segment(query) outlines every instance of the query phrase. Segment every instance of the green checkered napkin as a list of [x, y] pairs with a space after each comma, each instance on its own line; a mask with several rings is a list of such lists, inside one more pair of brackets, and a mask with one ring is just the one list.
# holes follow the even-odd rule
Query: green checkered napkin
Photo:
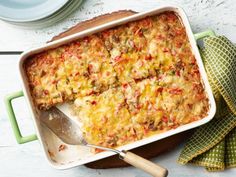
[[186, 144], [179, 157], [178, 162], [182, 164], [192, 163], [193, 164], [203, 166], [209, 171], [215, 171], [224, 170], [225, 168], [236, 167], [236, 46], [225, 37], [220, 36], [218, 37], [208, 37], [204, 39], [204, 47], [201, 51], [202, 56], [208, 76], [209, 81], [215, 97], [217, 108], [216, 114], [212, 121], [198, 128]]

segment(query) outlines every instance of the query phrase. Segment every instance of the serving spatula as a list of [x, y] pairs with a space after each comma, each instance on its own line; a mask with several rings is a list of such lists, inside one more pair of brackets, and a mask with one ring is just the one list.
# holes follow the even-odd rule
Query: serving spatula
[[119, 158], [132, 165], [143, 170], [153, 176], [158, 177], [166, 177], [168, 174], [168, 170], [154, 163], [135, 154], [131, 152], [126, 151], [122, 151], [115, 149], [108, 148], [91, 144], [88, 144], [84, 138], [80, 127], [76, 121], [69, 117], [56, 107], [53, 107], [46, 111], [42, 111], [39, 117], [40, 117], [40, 121], [60, 138], [64, 143], [72, 145], [83, 145], [89, 147], [96, 148], [107, 151], [111, 151], [116, 153], [119, 154]]

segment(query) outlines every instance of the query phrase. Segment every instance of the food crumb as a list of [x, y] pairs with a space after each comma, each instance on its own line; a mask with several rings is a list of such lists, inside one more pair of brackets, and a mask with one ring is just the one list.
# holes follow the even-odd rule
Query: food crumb
[[59, 152], [64, 150], [68, 147], [66, 145], [62, 144], [61, 144], [58, 149]]
[[49, 150], [48, 149], [48, 153], [50, 157], [54, 157], [55, 156], [54, 153]]

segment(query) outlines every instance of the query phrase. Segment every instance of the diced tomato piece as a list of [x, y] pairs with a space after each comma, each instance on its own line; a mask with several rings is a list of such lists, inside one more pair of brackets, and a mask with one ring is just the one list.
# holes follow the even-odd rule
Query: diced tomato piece
[[43, 91], [45, 95], [48, 95], [49, 93], [49, 91], [47, 90], [45, 90]]
[[176, 121], [176, 117], [172, 117], [172, 121], [175, 122]]
[[160, 126], [160, 130], [163, 130], [165, 128], [162, 126]]
[[53, 80], [52, 83], [53, 84], [57, 84], [59, 82], [57, 80]]
[[163, 89], [163, 87], [159, 87], [157, 90], [157, 93], [162, 93]]
[[87, 43], [89, 43], [91, 39], [89, 39], [91, 38], [87, 36], [85, 37], [84, 37], [83, 41]]
[[182, 48], [180, 47], [184, 44], [183, 43], [182, 41], [177, 41], [175, 45], [177, 48]]
[[180, 70], [177, 70], [176, 73], [177, 76], [180, 76]]
[[182, 89], [177, 88], [173, 88], [169, 90], [169, 93], [176, 95], [180, 95], [183, 91]]
[[140, 110], [142, 107], [141, 103], [140, 105], [139, 103], [136, 107], [136, 109]]
[[145, 126], [144, 129], [144, 135], [147, 135], [149, 131], [149, 128]]
[[145, 27], [152, 27], [152, 22], [150, 18], [147, 18], [143, 20], [142, 19], [141, 24]]
[[159, 75], [158, 78], [158, 80], [162, 80], [164, 77], [164, 75]]
[[142, 93], [138, 90], [135, 90], [134, 95], [135, 97], [139, 97], [141, 94]]
[[167, 16], [167, 20], [170, 22], [175, 22], [173, 21], [177, 20], [177, 16], [173, 14], [168, 14]]
[[93, 65], [92, 64], [88, 64], [88, 72], [90, 73], [94, 73], [95, 71], [93, 70], [95, 70]]
[[198, 69], [194, 70], [193, 69], [193, 73], [198, 75], [199, 74], [200, 74]]
[[79, 47], [81, 46], [81, 43], [78, 41], [76, 41], [75, 44], [78, 48]]
[[176, 56], [177, 52], [175, 50], [171, 50], [171, 54], [172, 56]]
[[157, 40], [162, 40], [163, 38], [164, 37], [160, 34], [159, 33], [156, 37]]
[[108, 37], [109, 37], [111, 30], [106, 30], [102, 32], [102, 34], [105, 38]]
[[110, 76], [111, 73], [108, 71], [106, 72], [106, 76]]
[[78, 60], [82, 59], [82, 56], [78, 55], [76, 56]]
[[167, 123], [168, 122], [168, 118], [165, 116], [163, 116], [162, 119], [163, 122]]
[[96, 93], [93, 89], [92, 91], [91, 91], [87, 94], [88, 96]]
[[201, 94], [197, 94], [196, 96], [197, 100], [201, 100], [205, 99], [205, 96], [202, 92]]
[[182, 29], [177, 29], [175, 30], [175, 34], [178, 35], [184, 34], [185, 31], [181, 28]]
[[173, 125], [169, 127], [172, 129], [175, 129], [179, 126], [177, 125]]
[[191, 64], [195, 64], [196, 62], [196, 60], [194, 56], [191, 56], [190, 58]]
[[152, 60], [152, 58], [151, 54], [149, 54], [145, 56], [145, 60]]
[[142, 30], [143, 29], [139, 28], [135, 31], [135, 35], [142, 36], [143, 35]]
[[92, 105], [96, 105], [97, 103], [94, 99], [91, 103]]
[[80, 72], [77, 72], [75, 75], [75, 76], [79, 76], [80, 74]]
[[35, 80], [34, 82], [33, 80], [33, 85], [35, 85], [35, 86], [40, 84], [41, 83], [37, 80]]
[[162, 52], [163, 51], [165, 53], [169, 52], [170, 51], [169, 48], [163, 48]]
[[115, 62], [119, 62], [123, 59], [119, 56], [116, 56], [114, 59]]
[[125, 83], [121, 86], [125, 89], [128, 87], [128, 83]]
[[187, 104], [188, 108], [191, 109], [193, 108], [193, 104]]
[[94, 149], [95, 153], [99, 153], [105, 151], [97, 148], [96, 148]]
[[46, 62], [44, 63], [49, 64], [53, 64], [54, 61], [50, 59], [44, 61]]
[[191, 121], [195, 121], [199, 119], [197, 117], [193, 117], [192, 116]]

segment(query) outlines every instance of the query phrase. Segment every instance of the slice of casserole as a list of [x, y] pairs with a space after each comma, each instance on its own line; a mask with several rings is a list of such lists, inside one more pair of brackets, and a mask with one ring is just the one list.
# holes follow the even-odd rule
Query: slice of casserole
[[110, 54], [110, 59], [117, 74], [118, 80], [122, 83], [133, 82], [134, 80], [138, 80], [146, 78], [150, 76], [155, 76], [155, 71], [152, 65], [150, 56], [147, 50], [147, 41], [143, 34], [142, 35], [142, 30], [138, 27], [137, 23], [133, 22], [134, 23], [129, 23], [116, 28], [105, 31], [99, 34], [103, 40], [106, 47]]
[[83, 96], [103, 91], [118, 85], [115, 72], [110, 62], [108, 52], [106, 51], [102, 41], [97, 36], [94, 35], [86, 37], [81, 40], [76, 41], [60, 47], [59, 48], [50, 50], [37, 55], [27, 61], [25, 67], [33, 97], [36, 104], [40, 109], [46, 109], [55, 104], [74, 99], [79, 96]]
[[208, 111], [208, 100], [202, 87], [201, 82], [197, 82], [195, 76], [186, 78], [178, 76], [168, 73], [162, 73], [164, 74], [158, 77], [149, 78], [136, 83], [130, 83], [122, 87], [123, 92], [125, 96], [128, 106], [132, 118], [133, 124], [137, 124], [141, 125], [143, 132], [139, 132], [139, 134], [146, 135], [151, 134], [156, 131], [160, 131], [167, 130], [198, 120], [207, 115]]
[[114, 147], [119, 146], [123, 144], [137, 140], [137, 135], [133, 128], [135, 126], [132, 122], [130, 114], [127, 108], [123, 94], [120, 88], [110, 89], [100, 94], [83, 97], [78, 97], [75, 101], [75, 105], [74, 103], [73, 109], [79, 120], [82, 124], [82, 129], [84, 133], [84, 137], [88, 143], [99, 145], [107, 147]]

